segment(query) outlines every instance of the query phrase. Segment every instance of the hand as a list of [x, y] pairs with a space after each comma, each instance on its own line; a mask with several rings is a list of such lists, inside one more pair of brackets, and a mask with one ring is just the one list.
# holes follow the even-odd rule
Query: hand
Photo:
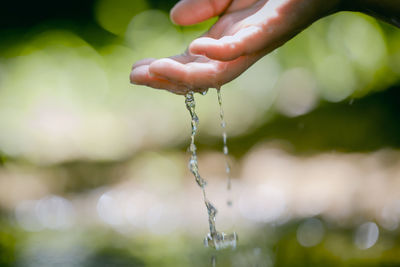
[[209, 88], [217, 88], [237, 77], [259, 59], [271, 51], [283, 44], [316, 20], [335, 11], [339, 4], [339, 0], [322, 1], [318, 0], [201, 0], [182, 0], [171, 10], [171, 18], [176, 24], [189, 25], [200, 22], [215, 16], [221, 15], [220, 19], [212, 26], [210, 30], [201, 37], [193, 41], [185, 53], [167, 58], [159, 59], [145, 59], [134, 64], [130, 77], [132, 83], [150, 86], [154, 88], [165, 89], [178, 94], [186, 94], [188, 90], [203, 91]]

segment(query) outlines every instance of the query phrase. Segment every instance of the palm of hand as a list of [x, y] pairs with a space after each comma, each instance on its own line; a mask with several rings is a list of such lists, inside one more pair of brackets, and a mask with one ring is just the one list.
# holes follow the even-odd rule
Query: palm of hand
[[[188, 51], [180, 55], [170, 57], [157, 60], [153, 59], [145, 59], [138, 62], [134, 65], [131, 74], [131, 82], [138, 84], [147, 85], [156, 88], [168, 90], [178, 94], [184, 94], [189, 90], [202, 91], [208, 88], [215, 88], [234, 79], [244, 71], [261, 56], [256, 53], [250, 54], [239, 55], [232, 57], [229, 51], [235, 46], [229, 43], [223, 44], [226, 39], [232, 38], [242, 30], [254, 26], [245, 22], [248, 18], [255, 15], [266, 1], [258, 1], [256, 5], [254, 0], [236, 0], [231, 3], [226, 12], [210, 30], [202, 37], [194, 41], [191, 45]], [[217, 40], [221, 40], [219, 44], [217, 43], [209, 45], [210, 43]], [[204, 49], [209, 49], [213, 54], [203, 52]], [[192, 52], [196, 52], [196, 54], [206, 54], [206, 56], [193, 54]]]
[[208, 88], [218, 87], [234, 79], [260, 58], [266, 54], [284, 43], [317, 19], [331, 12], [340, 0], [334, 0], [328, 2], [317, 0], [192, 0], [183, 0], [171, 12], [172, 19], [179, 24], [184, 25], [193, 24], [217, 15], [223, 14], [217, 22], [204, 36], [193, 41], [185, 53], [167, 58], [157, 60], [153, 59], [147, 59], [137, 62], [133, 67], [130, 78], [132, 83], [150, 86], [154, 88], [165, 89], [178, 94], [185, 94], [188, 90], [202, 91]]

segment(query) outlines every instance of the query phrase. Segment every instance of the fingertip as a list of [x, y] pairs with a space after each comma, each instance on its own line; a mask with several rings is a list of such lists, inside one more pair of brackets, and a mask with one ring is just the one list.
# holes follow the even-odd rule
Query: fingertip
[[142, 65], [144, 66], [139, 66], [133, 69], [130, 74], [130, 81], [132, 84], [139, 85], [148, 85], [148, 82], [153, 79], [152, 78], [149, 72], [149, 68], [148, 65]]
[[189, 46], [188, 50], [191, 55], [200, 56], [206, 56], [206, 54], [202, 48], [197, 46]]
[[186, 11], [188, 4], [189, 4], [190, 7], [190, 3], [185, 3], [188, 0], [182, 0], [177, 3], [174, 6], [170, 11], [170, 18], [173, 24], [178, 25], [185, 26], [191, 24], [186, 20], [191, 16], [188, 16], [187, 9]]
[[188, 47], [190, 53], [196, 55], [202, 55], [207, 56], [207, 52], [210, 48], [211, 47], [216, 45], [216, 40], [208, 37], [202, 37], [197, 39], [196, 39], [189, 45], [189, 49]]
[[151, 75], [155, 75], [165, 77], [167, 77], [166, 73], [175, 72], [179, 73], [179, 75], [184, 75], [184, 68], [183, 64], [169, 58], [162, 58], [164, 59], [157, 60], [153, 62], [149, 65], [149, 72]]
[[167, 64], [164, 59], [160, 59], [154, 62], [149, 65], [149, 73], [152, 75], [156, 75], [160, 73], [161, 71], [167, 67], [166, 64]]
[[160, 89], [167, 90], [176, 94], [184, 94], [186, 89], [186, 87], [173, 83], [161, 76], [160, 76], [153, 74], [149, 71], [149, 67], [146, 65], [147, 66], [142, 66], [138, 67], [131, 71], [130, 76], [130, 81], [132, 84], [139, 85], [148, 86], [156, 89]]
[[139, 78], [138, 80], [139, 74], [140, 73], [142, 72], [138, 69], [140, 69], [138, 66], [137, 68], [133, 68], [130, 74], [130, 80], [131, 84], [137, 84], [135, 85], [139, 84]]
[[225, 61], [230, 61], [236, 59], [242, 55], [237, 53], [238, 47], [234, 42], [226, 42], [225, 40], [219, 39], [219, 40], [207, 37], [202, 37], [204, 38], [199, 38], [192, 42], [189, 47], [189, 52], [196, 55], [202, 55], [214, 60]]
[[180, 25], [177, 19], [177, 13], [176, 11], [180, 2], [178, 2], [170, 11], [169, 15], [171, 20], [173, 24], [178, 25]]
[[230, 4], [231, 0], [182, 0], [177, 3], [170, 11], [170, 17], [173, 23], [184, 26], [192, 25], [203, 21], [218, 15], [222, 13]]
[[136, 68], [144, 65], [148, 65], [152, 63], [152, 62], [156, 60], [155, 58], [145, 58], [147, 59], [143, 59], [138, 61], [133, 64], [131, 70], [132, 68], [132, 70]]
[[194, 24], [192, 21], [191, 16], [189, 10], [193, 4], [186, 0], [180, 0], [170, 11], [170, 18], [172, 22], [176, 25], [186, 26], [189, 25]]

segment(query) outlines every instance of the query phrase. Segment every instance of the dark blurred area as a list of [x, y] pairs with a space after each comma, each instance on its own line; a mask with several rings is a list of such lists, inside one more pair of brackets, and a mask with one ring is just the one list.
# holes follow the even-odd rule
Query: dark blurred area
[[204, 96], [196, 95], [200, 127], [197, 140], [200, 172], [209, 183], [207, 189], [209, 197], [218, 208], [217, 227], [226, 232], [236, 231], [240, 236], [237, 250], [216, 251], [202, 246], [202, 240], [207, 231], [207, 216], [200, 190], [187, 169], [190, 122], [182, 96], [129, 84], [129, 73], [133, 62], [146, 57], [164, 57], [179, 53], [195, 38], [207, 30], [216, 19], [189, 27], [173, 26], [167, 14], [176, 1], [138, 0], [111, 0], [79, 1], [6, 1], [0, 10], [0, 266], [211, 266], [214, 258], [217, 266], [400, 266], [400, 30], [361, 14], [344, 12], [323, 19], [277, 50], [261, 60], [240, 77], [222, 88], [233, 180], [233, 207], [228, 207], [218, 103], [215, 89]]
[[[47, 0], [35, 1], [28, 1], [6, 1], [2, 4], [0, 22], [0, 26], [2, 29], [23, 28], [27, 29], [27, 28], [35, 26], [44, 22], [67, 21], [73, 22], [78, 24], [95, 23], [95, 18], [93, 8], [97, 1], [95, 0], [85, 0], [83, 1], [73, 0], [65, 2], [58, 2]], [[148, 3], [151, 8], [163, 10], [167, 12], [170, 10], [177, 1], [173, 0], [160, 1], [156, 0], [149, 0]], [[116, 0], [114, 5], [117, 5], [124, 2]], [[135, 5], [134, 0], [131, 5]]]
[[29, 28], [45, 21], [54, 20], [69, 20], [84, 23], [82, 22], [94, 21], [93, 12], [93, 6], [96, 1], [81, 1], [73, 0], [66, 2], [59, 2], [42, 0], [44, 1], [5, 1], [2, 5], [0, 23], [2, 29], [17, 28]]

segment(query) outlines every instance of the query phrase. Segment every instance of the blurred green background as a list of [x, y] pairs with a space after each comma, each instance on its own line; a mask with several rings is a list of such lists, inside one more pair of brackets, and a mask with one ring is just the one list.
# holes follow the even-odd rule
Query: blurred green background
[[222, 88], [233, 171], [232, 209], [226, 206], [227, 193], [218, 104], [215, 89], [204, 96], [196, 95], [200, 127], [198, 138], [200, 172], [209, 183], [208, 194], [219, 210], [217, 229], [239, 233], [239, 247], [234, 251], [229, 250], [216, 252], [201, 245], [208, 228], [206, 211], [200, 190], [187, 169], [190, 119], [182, 96], [129, 84], [129, 74], [132, 63], [146, 57], [164, 57], [182, 52], [192, 39], [202, 34], [215, 20], [185, 28], [172, 25], [168, 18], [168, 11], [176, 1], [138, 0], [107, 0], [85, 1], [72, 0], [67, 2], [47, 1], [7, 1], [0, 14], [0, 266], [211, 266], [212, 255], [216, 258], [216, 266], [400, 266], [400, 30], [361, 14], [342, 12], [319, 21], [285, 45], [261, 60], [240, 77]]

